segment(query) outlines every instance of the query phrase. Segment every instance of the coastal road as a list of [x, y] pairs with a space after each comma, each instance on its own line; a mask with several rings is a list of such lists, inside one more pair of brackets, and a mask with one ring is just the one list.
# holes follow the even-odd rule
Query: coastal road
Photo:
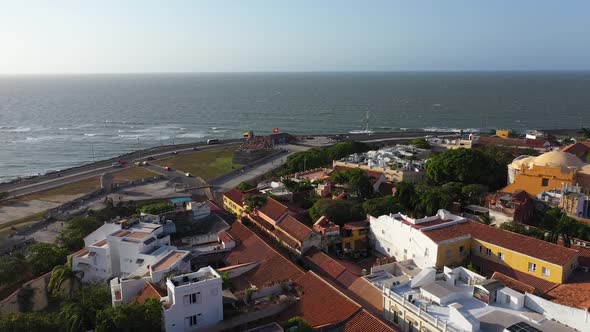
[[237, 186], [244, 181], [248, 181], [265, 174], [283, 165], [286, 161], [288, 156], [301, 151], [305, 151], [311, 149], [311, 147], [298, 145], [286, 145], [281, 147], [289, 151], [288, 153], [281, 154], [264, 162], [264, 163], [258, 165], [243, 169], [243, 172], [228, 178], [224, 178], [219, 181], [212, 181], [210, 184], [216, 187], [221, 191], [227, 191]]
[[[103, 161], [64, 171], [59, 173], [55, 173], [37, 178], [16, 183], [0, 184], [0, 192], [8, 192], [11, 197], [16, 197], [54, 188], [60, 186], [103, 174], [108, 171], [121, 170], [133, 166], [134, 161], [143, 161], [149, 158], [158, 159], [173, 156], [173, 151], [177, 154], [185, 154], [194, 152], [195, 147], [198, 151], [236, 145], [236, 142], [232, 142], [212, 145], [206, 145], [206, 143], [198, 143], [187, 146], [185, 145], [164, 151], [158, 148], [153, 151], [142, 151], [131, 154], [124, 158], [119, 158]], [[112, 163], [118, 160], [125, 160], [127, 164], [122, 167], [116, 168], [112, 167]], [[157, 173], [168, 175], [160, 170]], [[185, 174], [178, 173], [183, 176]]]

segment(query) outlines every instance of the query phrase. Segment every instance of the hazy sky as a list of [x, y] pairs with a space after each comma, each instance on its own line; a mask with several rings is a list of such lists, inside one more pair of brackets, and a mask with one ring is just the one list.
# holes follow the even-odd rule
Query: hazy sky
[[180, 1], [120, 0], [42, 0], [38, 1], [18, 0], [10, 1], [0, 0], [0, 73], [98, 73], [131, 72], [289, 71], [426, 70], [565, 70], [590, 69], [590, 0], [494, 0], [368, 1], [275, 0], [271, 1], [245, 0]]

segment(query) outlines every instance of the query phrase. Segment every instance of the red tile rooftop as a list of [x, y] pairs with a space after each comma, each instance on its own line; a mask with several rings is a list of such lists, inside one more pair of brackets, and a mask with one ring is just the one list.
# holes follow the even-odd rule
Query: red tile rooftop
[[287, 319], [296, 316], [300, 316], [314, 328], [326, 327], [347, 321], [350, 318], [361, 309], [360, 305], [354, 302], [313, 272], [309, 271], [295, 280], [295, 284], [301, 288], [302, 294], [299, 301], [283, 312], [279, 318], [283, 318]]
[[153, 271], [158, 271], [167, 269], [171, 267], [183, 258], [186, 254], [187, 253], [183, 252], [173, 251], [164, 258], [154, 265], [152, 268]]
[[278, 226], [280, 229], [300, 242], [306, 239], [312, 232], [311, 228], [310, 228], [291, 216], [289, 215], [282, 220]]
[[581, 271], [575, 271], [568, 280], [568, 283], [559, 285], [546, 293], [543, 297], [553, 302], [572, 307], [586, 310], [590, 310], [590, 277], [587, 272]]
[[578, 251], [534, 238], [489, 226], [473, 221], [466, 222], [452, 225], [432, 230], [425, 231], [424, 234], [437, 243], [463, 236], [469, 235], [473, 238], [533, 257], [555, 264], [562, 266], [569, 263], [572, 259], [578, 256]]
[[363, 229], [369, 227], [369, 223], [370, 222], [364, 220], [360, 221], [345, 223], [342, 229], [348, 230], [352, 230]]
[[245, 226], [236, 221], [228, 232], [236, 242], [236, 247], [231, 250], [225, 257], [224, 262], [228, 265], [234, 265], [255, 262], [259, 262], [261, 265], [249, 271], [238, 277], [232, 279], [232, 282], [237, 291], [243, 290], [253, 285], [260, 287], [266, 284], [288, 280], [292, 280], [298, 277], [304, 273], [302, 269], [284, 257], [266, 243], [259, 237]]
[[225, 193], [224, 192], [224, 196], [240, 206], [242, 206], [243, 202], [243, 193], [237, 189], [232, 189]]
[[141, 239], [142, 239], [150, 235], [152, 233], [142, 232], [133, 232], [125, 236], [126, 238]]
[[343, 331], [346, 332], [396, 332], [397, 330], [390, 326], [389, 326], [367, 311], [363, 309], [351, 318], [345, 325]]
[[533, 294], [535, 291], [534, 287], [522, 282], [518, 280], [505, 275], [500, 272], [494, 272], [490, 278], [502, 282], [505, 286], [515, 290], [522, 293], [529, 293]]
[[324, 274], [336, 280], [346, 269], [343, 265], [339, 263], [326, 254], [314, 247], [308, 251], [305, 255], [305, 259], [315, 266], [319, 274]]
[[126, 230], [119, 230], [113, 234], [113, 236], [118, 237], [123, 237], [130, 233], [130, 231]]
[[82, 249], [73, 254], [73, 256], [78, 257], [84, 257], [84, 256], [88, 255], [89, 251], [87, 248], [82, 248]]
[[92, 245], [98, 247], [103, 247], [107, 245], [107, 240], [105, 239], [103, 240], [102, 240]]
[[279, 202], [274, 199], [269, 197], [264, 205], [258, 210], [265, 215], [276, 222], [288, 211], [288, 207]]
[[155, 299], [159, 301], [162, 297], [168, 296], [167, 291], [166, 291], [154, 285], [150, 282], [147, 282], [143, 287], [137, 296], [136, 299], [138, 303], [143, 304], [147, 299], [151, 298]]

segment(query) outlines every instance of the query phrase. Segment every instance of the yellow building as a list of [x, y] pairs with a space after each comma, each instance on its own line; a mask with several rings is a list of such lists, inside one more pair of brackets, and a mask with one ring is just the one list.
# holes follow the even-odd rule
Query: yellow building
[[512, 130], [508, 129], [496, 129], [496, 136], [497, 136], [501, 138], [508, 138], [512, 136], [513, 132]]
[[577, 185], [587, 192], [590, 188], [590, 164], [585, 163], [575, 155], [566, 152], [558, 151], [551, 151], [536, 157], [530, 156], [521, 156], [515, 159], [508, 167], [508, 186], [501, 190], [503, 192], [513, 193], [520, 190], [524, 190], [532, 196], [536, 196], [542, 192], [554, 189], [561, 189], [566, 185]]
[[342, 249], [344, 253], [349, 255], [356, 256], [365, 256], [367, 252], [368, 242], [367, 236], [369, 229], [369, 225], [367, 221], [359, 221], [344, 224], [344, 225], [341, 229], [341, 233]]
[[223, 197], [223, 205], [226, 210], [237, 216], [242, 216], [244, 211], [243, 200], [244, 193], [236, 189], [232, 189], [224, 194]]
[[564, 283], [578, 264], [578, 251], [534, 238], [493, 227], [472, 221], [467, 221], [422, 232], [431, 240], [436, 243], [438, 247], [437, 267], [457, 265], [464, 264], [465, 258], [469, 255], [469, 261], [482, 273], [491, 274], [496, 271], [514, 276], [515, 274], [522, 277], [531, 276], [548, 282], [557, 284]]

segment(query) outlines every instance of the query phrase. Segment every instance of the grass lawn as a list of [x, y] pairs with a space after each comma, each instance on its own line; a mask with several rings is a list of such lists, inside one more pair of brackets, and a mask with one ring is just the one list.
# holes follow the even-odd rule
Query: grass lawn
[[120, 183], [137, 180], [150, 177], [159, 175], [143, 167], [135, 166], [128, 168], [113, 173], [115, 183]]
[[242, 167], [242, 165], [232, 164], [232, 160], [235, 147], [225, 147], [225, 148], [206, 150], [188, 154], [181, 155], [153, 162], [156, 164], [162, 166], [169, 166], [175, 170], [178, 170], [184, 172], [189, 172], [194, 176], [200, 177], [205, 180], [208, 180], [227, 173], [234, 169], [238, 169]]
[[22, 201], [37, 200], [35, 199], [41, 200], [46, 199], [57, 196], [68, 195], [79, 195], [88, 193], [100, 188], [100, 177], [98, 176], [97, 176], [74, 182], [50, 189], [48, 190], [35, 193], [16, 199]]

